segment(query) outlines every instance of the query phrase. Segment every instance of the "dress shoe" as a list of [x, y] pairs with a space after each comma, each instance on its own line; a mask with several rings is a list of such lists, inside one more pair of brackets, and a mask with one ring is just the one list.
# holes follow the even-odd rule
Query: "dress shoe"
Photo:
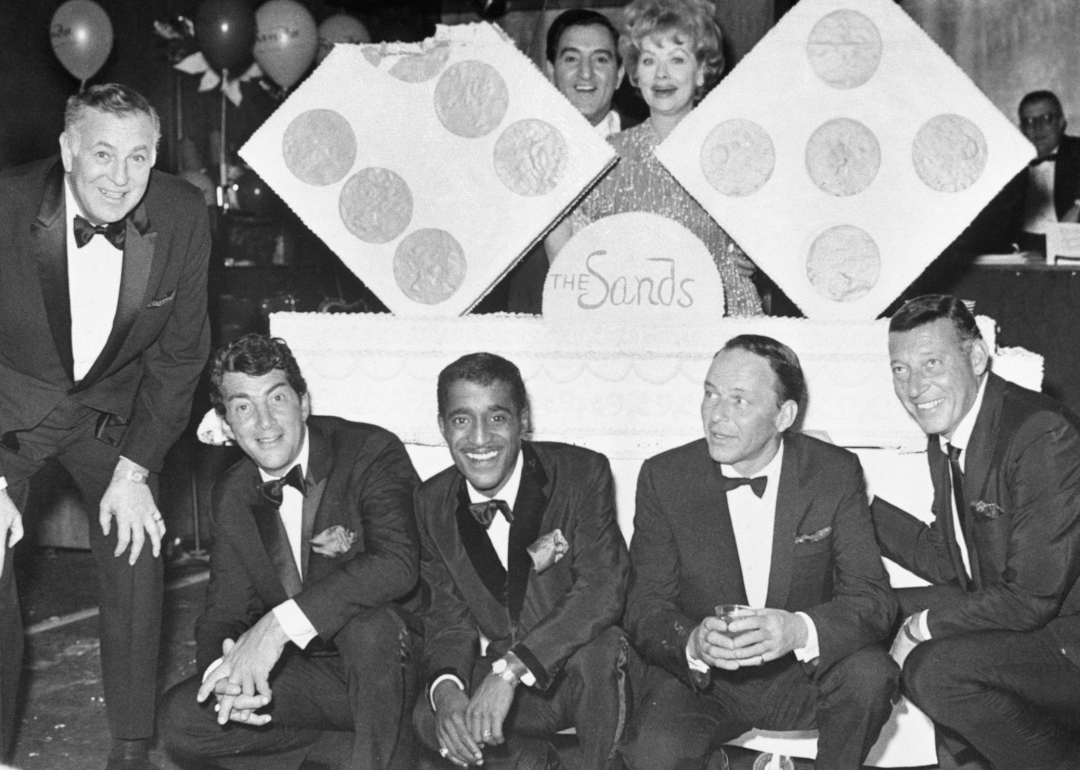
[[158, 766], [149, 759], [149, 739], [135, 740], [126, 740], [114, 739], [110, 751], [105, 770], [161, 770]]

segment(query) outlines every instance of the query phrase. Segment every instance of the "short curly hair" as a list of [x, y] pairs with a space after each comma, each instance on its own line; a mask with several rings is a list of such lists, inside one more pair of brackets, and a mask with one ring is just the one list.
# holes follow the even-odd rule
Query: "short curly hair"
[[624, 28], [619, 40], [619, 49], [632, 85], [638, 86], [636, 72], [643, 41], [653, 35], [661, 35], [673, 32], [688, 37], [691, 48], [704, 70], [704, 84], [695, 92], [695, 100], [699, 100], [718, 83], [725, 67], [725, 58], [723, 52], [723, 32], [716, 18], [716, 10], [712, 0], [634, 0], [624, 9]]
[[307, 393], [307, 385], [296, 360], [284, 339], [250, 332], [218, 350], [210, 366], [210, 399], [212, 405], [219, 415], [224, 415], [226, 411], [222, 386], [225, 374], [230, 373], [246, 374], [252, 377], [260, 377], [276, 369], [284, 371], [289, 386], [301, 397]]

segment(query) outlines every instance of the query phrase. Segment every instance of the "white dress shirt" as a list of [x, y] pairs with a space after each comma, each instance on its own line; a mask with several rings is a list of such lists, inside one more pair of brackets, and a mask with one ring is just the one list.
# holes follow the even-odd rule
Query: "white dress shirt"
[[66, 235], [69, 295], [71, 310], [71, 333], [74, 381], [78, 382], [85, 376], [102, 351], [111, 332], [118, 305], [123, 258], [123, 251], [113, 246], [104, 236], [96, 235], [82, 248], [78, 248], [74, 235], [74, 220], [76, 215], [83, 215], [65, 177]]
[[[726, 493], [730, 518], [735, 537], [748, 604], [752, 608], [765, 608], [770, 574], [777, 498], [784, 452], [783, 441], [771, 461], [753, 477], [765, 476], [768, 480], [763, 496], [759, 499], [749, 485], [740, 486]], [[796, 612], [806, 624], [808, 634], [806, 645], [794, 650], [797, 660], [809, 662], [820, 655], [816, 626], [810, 616], [803, 612]], [[690, 655], [688, 646], [687, 656], [690, 666], [700, 671], [708, 671], [708, 665]], [[721, 464], [723, 475], [730, 478], [745, 477], [731, 465]]]
[[600, 122], [595, 125], [594, 128], [600, 136], [606, 139], [608, 136], [621, 131], [621, 119], [619, 114], [616, 110], [611, 109]]
[[[282, 502], [279, 511], [298, 572], [303, 580], [302, 559], [302, 524], [304, 496], [300, 491], [289, 485], [282, 485]], [[291, 599], [271, 609], [280, 626], [292, 642], [303, 650], [317, 635], [317, 631], [295, 601]], [[284, 477], [292, 467], [299, 465], [305, 478], [309, 455], [309, 439], [310, 435], [305, 425], [305, 436], [295, 462], [279, 476], [267, 473], [260, 466], [259, 471], [261, 479], [265, 482]], [[209, 665], [202, 678], [203, 683], [223, 660], [219, 658]]]
[[[939, 435], [939, 440], [942, 452], [948, 455], [948, 443], [960, 449], [959, 462], [962, 471], [966, 471], [967, 448], [983, 401], [988, 378], [984, 373], [978, 389], [976, 398], [971, 408], [963, 417], [955, 430], [951, 439]], [[952, 514], [952, 522], [963, 565], [969, 579], [972, 575], [968, 548], [961, 525], [960, 512], [957, 511], [952, 495], [951, 464], [949, 475], [950, 488], [948, 492]], [[928, 610], [923, 610], [918, 618], [919, 628], [924, 639], [931, 639], [927, 618]]]
[[1023, 231], [1044, 234], [1057, 224], [1058, 220], [1054, 199], [1054, 180], [1056, 168], [1056, 160], [1047, 160], [1027, 169], [1029, 180], [1026, 194], [1023, 225]]

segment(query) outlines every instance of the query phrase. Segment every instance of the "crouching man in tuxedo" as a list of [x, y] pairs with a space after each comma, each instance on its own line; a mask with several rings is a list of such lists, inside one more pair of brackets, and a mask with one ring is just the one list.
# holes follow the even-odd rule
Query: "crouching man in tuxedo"
[[901, 403], [928, 436], [927, 460], [934, 489], [933, 522], [929, 525], [878, 497], [871, 508], [882, 552], [929, 582], [931, 586], [897, 590], [900, 608], [906, 619], [894, 645], [907, 695], [945, 730], [943, 743], [962, 762], [972, 746], [996, 769], [1062, 770], [1080, 765], [1080, 422], [1059, 402], [1008, 382], [990, 371], [990, 354], [973, 317], [961, 301], [949, 295], [927, 295], [910, 300], [891, 318], [888, 343], [895, 391]]
[[413, 715], [421, 740], [459, 766], [523, 761], [520, 736], [547, 736], [572, 725], [580, 738], [584, 767], [601, 770], [612, 762], [626, 707], [625, 640], [617, 624], [622, 614], [628, 559], [625, 545], [616, 521], [613, 478], [605, 456], [565, 444], [522, 441], [530, 419], [525, 388], [517, 366], [499, 356], [478, 352], [455, 361], [439, 374], [437, 394], [440, 427], [455, 464], [422, 484], [415, 499], [422, 544], [421, 576], [432, 597], [425, 618], [424, 676], [429, 684]]
[[[769, 730], [819, 729], [817, 766], [831, 770], [858, 770], [891, 712], [890, 700], [897, 690], [899, 671], [880, 642], [891, 628], [896, 606], [874, 536], [859, 459], [847, 451], [790, 430], [805, 398], [805, 382], [797, 356], [790, 348], [766, 336], [742, 335], [732, 339], [716, 355], [705, 379], [701, 411], [706, 437], [646, 460], [639, 476], [625, 626], [633, 644], [647, 664], [642, 696], [621, 751], [626, 766], [635, 770], [688, 770], [728, 766], [719, 746], [754, 727]], [[717, 610], [717, 605], [745, 605], [728, 621]]]
[[419, 625], [407, 607], [418, 581], [418, 544], [412, 500], [418, 478], [403, 445], [393, 434], [376, 426], [310, 415], [310, 398], [297, 363], [283, 340], [250, 334], [218, 352], [211, 371], [211, 396], [229, 434], [248, 455], [217, 480], [212, 495], [213, 541], [207, 607], [195, 627], [198, 674], [169, 691], [161, 726], [170, 749], [179, 757], [196, 761], [198, 767], [230, 767], [229, 757], [251, 754], [276, 754], [313, 743], [323, 729], [356, 731], [349, 768], [387, 768], [399, 745], [415, 679], [411, 653]]

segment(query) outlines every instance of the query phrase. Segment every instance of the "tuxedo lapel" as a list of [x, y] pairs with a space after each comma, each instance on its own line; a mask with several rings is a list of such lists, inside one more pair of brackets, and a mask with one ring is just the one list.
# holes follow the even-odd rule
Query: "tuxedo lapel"
[[459, 475], [456, 514], [458, 529], [462, 544], [476, 573], [491, 595], [503, 606], [507, 604], [506, 587], [507, 572], [503, 567], [491, 543], [486, 531], [476, 520], [469, 510], [470, 501], [465, 479]]
[[539, 538], [542, 521], [548, 502], [548, 497], [544, 490], [549, 480], [535, 453], [527, 443], [522, 442], [523, 469], [517, 498], [513, 507], [514, 520], [510, 528], [508, 552], [507, 604], [511, 620], [517, 622], [524, 603], [532, 562], [527, 547]]
[[30, 248], [37, 266], [45, 309], [57, 353], [69, 380], [73, 382], [73, 359], [71, 333], [71, 318], [66, 247], [66, 221], [64, 201], [64, 172], [62, 163], [58, 160], [46, 174], [42, 198], [38, 213], [30, 229]]
[[[703, 514], [699, 517], [702, 545], [710, 561], [717, 565], [719, 580], [716, 604], [727, 603], [747, 604], [747, 598], [740, 560], [726, 495], [722, 483], [723, 476], [720, 465], [707, 457], [708, 469], [702, 476], [704, 483], [702, 499]], [[728, 587], [735, 589], [733, 593]]]
[[766, 607], [785, 608], [789, 596], [793, 574], [794, 548], [797, 529], [804, 507], [800, 496], [802, 464], [797, 442], [785, 439], [776, 502], [770, 570], [766, 602]]
[[109, 369], [123, 345], [134, 324], [143, 305], [154, 259], [157, 232], [151, 230], [144, 203], [140, 203], [127, 219], [125, 244], [117, 310], [111, 332], [100, 354], [77, 388], [81, 389], [93, 383]]
[[984, 393], [983, 401], [967, 446], [964, 461], [964, 487], [965, 499], [969, 510], [964, 512], [965, 520], [970, 521], [970, 503], [986, 497], [985, 490], [990, 468], [995, 467], [994, 456], [995, 450], [1001, 442], [996, 441], [999, 428], [1001, 408], [1004, 397], [1004, 381], [992, 374], [987, 374], [988, 379]]
[[306, 581], [309, 577], [310, 545], [317, 521], [321, 532], [327, 525], [327, 513], [320, 511], [321, 499], [325, 490], [331, 464], [330, 449], [330, 442], [323, 433], [309, 422], [307, 426], [309, 441], [308, 468], [305, 480], [306, 484], [306, 493], [303, 506], [301, 541], [302, 578]]

